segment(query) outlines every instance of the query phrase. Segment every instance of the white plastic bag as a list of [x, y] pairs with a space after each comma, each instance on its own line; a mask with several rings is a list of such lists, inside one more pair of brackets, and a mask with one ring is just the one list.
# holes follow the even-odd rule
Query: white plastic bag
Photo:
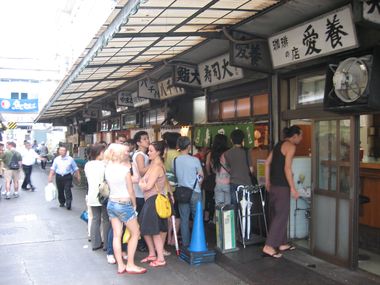
[[45, 188], [45, 198], [47, 202], [50, 202], [56, 199], [57, 199], [57, 190], [56, 186], [52, 183], [48, 183]]

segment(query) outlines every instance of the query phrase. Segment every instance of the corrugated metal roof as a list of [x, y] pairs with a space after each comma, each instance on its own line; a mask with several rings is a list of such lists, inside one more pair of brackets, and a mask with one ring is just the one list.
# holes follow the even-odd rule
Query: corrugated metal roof
[[87, 104], [101, 97], [119, 90], [126, 84], [149, 70], [203, 42], [208, 38], [216, 36], [222, 28], [231, 26], [251, 17], [280, 2], [280, 0], [199, 0], [195, 1], [183, 0], [119, 0], [118, 4], [113, 12], [63, 80], [56, 90], [51, 99], [38, 116], [37, 121], [44, 121], [69, 116]]

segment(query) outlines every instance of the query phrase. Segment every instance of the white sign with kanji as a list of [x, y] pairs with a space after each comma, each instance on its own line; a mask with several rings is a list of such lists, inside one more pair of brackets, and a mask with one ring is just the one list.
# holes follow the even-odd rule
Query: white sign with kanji
[[205, 87], [213, 86], [232, 81], [243, 78], [244, 76], [242, 68], [235, 67], [231, 66], [230, 57], [228, 53], [209, 60], [198, 65], [198, 68], [200, 76], [201, 84], [202, 88], [207, 88]]
[[163, 80], [158, 82], [158, 83], [160, 98], [162, 100], [173, 97], [185, 94], [185, 89], [180, 87], [174, 86], [172, 77], [170, 77]]
[[273, 67], [276, 68], [308, 60], [349, 49], [357, 47], [358, 43], [354, 24], [352, 18], [351, 6], [349, 5], [328, 13], [297, 26], [271, 36], [268, 41], [272, 59]]
[[122, 91], [118, 93], [117, 100], [117, 106], [126, 106], [133, 107], [133, 100], [130, 92], [124, 91]]
[[159, 95], [157, 83], [149, 78], [144, 78], [146, 79], [139, 80], [138, 83], [138, 97], [152, 99], [159, 99]]
[[369, 0], [361, 2], [363, 3], [363, 18], [368, 21], [375, 23], [380, 24], [380, 1], [378, 0]]

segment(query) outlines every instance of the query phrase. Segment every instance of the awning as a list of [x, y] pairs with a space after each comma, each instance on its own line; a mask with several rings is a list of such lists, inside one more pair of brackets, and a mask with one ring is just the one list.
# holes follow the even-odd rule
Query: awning
[[36, 121], [50, 121], [54, 119], [67, 117], [82, 109], [88, 104], [102, 97], [122, 90], [125, 85], [153, 68], [201, 43], [207, 39], [220, 37], [222, 28], [234, 25], [247, 19], [280, 2], [280, 0], [199, 0], [195, 1], [185, 0], [119, 0], [118, 4], [113, 12], [86, 49], [57, 88], [51, 99], [38, 116]]

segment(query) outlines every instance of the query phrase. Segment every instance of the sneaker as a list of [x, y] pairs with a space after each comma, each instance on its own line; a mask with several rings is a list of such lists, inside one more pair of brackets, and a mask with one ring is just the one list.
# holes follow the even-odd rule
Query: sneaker
[[5, 196], [6, 195], [6, 191], [4, 189], [2, 192], [1, 190], [1, 195]]
[[4, 195], [6, 196], [5, 199], [10, 199], [10, 192], [8, 192]]
[[18, 190], [17, 192], [14, 192], [13, 195], [14, 198], [18, 198], [19, 196]]
[[107, 255], [107, 262], [110, 264], [116, 264], [116, 259], [115, 261], [114, 255]]

